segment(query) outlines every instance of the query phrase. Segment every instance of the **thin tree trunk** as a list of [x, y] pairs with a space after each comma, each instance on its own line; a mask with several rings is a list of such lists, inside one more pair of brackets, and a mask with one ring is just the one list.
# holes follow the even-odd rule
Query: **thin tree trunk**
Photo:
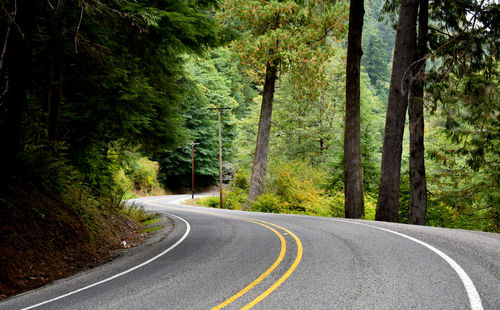
[[416, 21], [418, 13], [418, 0], [403, 0], [400, 11], [394, 51], [393, 64], [387, 109], [385, 130], [382, 154], [381, 173], [377, 206], [375, 220], [388, 221], [396, 222], [398, 219], [399, 203], [402, 144], [405, 122], [406, 112], [408, 104], [408, 94], [409, 80], [412, 74], [410, 66], [413, 62], [414, 53], [416, 46]]
[[5, 158], [3, 162], [7, 172], [12, 171], [16, 166], [17, 157], [22, 148], [22, 117], [26, 109], [27, 101], [27, 82], [29, 75], [30, 47], [32, 21], [33, 17], [32, 6], [31, 2], [18, 0], [16, 16], [16, 22], [18, 26], [10, 31], [9, 46], [6, 51], [5, 58], [7, 66], [9, 88], [7, 92], [5, 105], [6, 111], [6, 121], [4, 128], [0, 128], [0, 137], [4, 146], [2, 154]]
[[364, 10], [364, 0], [351, 0], [350, 7], [347, 58], [346, 87], [346, 109], [344, 143], [344, 173], [345, 195], [345, 218], [361, 218], [364, 214], [364, 204], [363, 181], [361, 150], [360, 121], [360, 64], [362, 53], [362, 48], [361, 46]]
[[59, 139], [60, 110], [62, 98], [62, 73], [60, 63], [60, 61], [56, 61], [56, 63], [54, 66], [54, 74], [57, 79], [51, 86], [52, 90], [50, 92], [51, 97], [49, 103], [49, 124], [48, 128], [49, 140], [51, 141], [54, 152], [57, 152], [57, 143]]
[[418, 44], [414, 60], [416, 64], [413, 71], [414, 80], [410, 89], [409, 109], [410, 133], [410, 157], [409, 161], [410, 171], [410, 196], [409, 223], [412, 224], [424, 225], [427, 205], [427, 194], [425, 168], [424, 147], [424, 112], [423, 107], [424, 99], [424, 90], [425, 58], [427, 42], [428, 20], [428, 0], [420, 0], [419, 17]]
[[248, 201], [246, 205], [247, 210], [251, 202], [255, 201], [256, 197], [262, 195], [263, 191], [267, 165], [267, 161], [272, 115], [272, 108], [275, 89], [275, 84], [277, 77], [277, 61], [274, 61], [266, 65], [266, 74], [263, 92], [260, 118], [256, 144], [255, 154], [250, 185]]

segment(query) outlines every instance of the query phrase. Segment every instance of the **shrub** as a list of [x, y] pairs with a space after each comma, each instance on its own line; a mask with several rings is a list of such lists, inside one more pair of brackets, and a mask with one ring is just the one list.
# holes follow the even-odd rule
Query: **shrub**
[[220, 198], [216, 196], [210, 196], [208, 197], [202, 198], [198, 200], [198, 203], [201, 205], [208, 207], [215, 208], [219, 208], [220, 206]]
[[122, 168], [120, 169], [114, 173], [113, 178], [114, 182], [116, 185], [116, 187], [124, 193], [128, 192], [134, 189], [134, 183], [130, 177], [126, 175], [125, 171], [126, 170]]
[[364, 194], [364, 198], [365, 214], [364, 219], [371, 220], [375, 220], [375, 216], [377, 200], [377, 197], [372, 195], [372, 194], [365, 192]]
[[253, 202], [250, 207], [250, 211], [260, 212], [273, 213], [283, 213], [286, 209], [285, 204], [281, 201], [279, 196], [272, 194], [264, 194], [258, 197], [257, 197], [256, 201]]
[[336, 217], [344, 217], [345, 215], [345, 203], [344, 192], [336, 192], [331, 196], [330, 197], [330, 204], [331, 216]]
[[249, 187], [249, 176], [247, 172], [243, 170], [238, 170], [236, 174], [235, 174], [230, 186], [231, 190], [235, 190], [239, 189], [243, 191], [248, 191]]
[[242, 210], [247, 200], [247, 192], [244, 190], [239, 188], [235, 188], [233, 189], [228, 191], [224, 191], [224, 196], [223, 200], [224, 204], [224, 208], [236, 210]]
[[145, 157], [143, 157], [138, 160], [132, 164], [128, 172], [132, 179], [134, 183], [137, 190], [143, 188], [150, 189], [158, 185], [157, 178], [158, 173], [159, 169], [159, 163], [152, 161]]
[[270, 193], [278, 196], [281, 201], [281, 208], [282, 212], [288, 212], [324, 216], [331, 216], [333, 212], [330, 200], [325, 190], [325, 185], [326, 179], [323, 171], [318, 168], [312, 167], [302, 162], [298, 161], [297, 162], [281, 163], [269, 170], [271, 175], [268, 187]]

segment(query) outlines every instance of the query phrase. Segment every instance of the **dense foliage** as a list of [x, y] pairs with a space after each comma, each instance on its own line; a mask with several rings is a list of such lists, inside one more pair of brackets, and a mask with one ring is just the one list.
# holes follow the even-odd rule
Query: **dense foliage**
[[[119, 144], [121, 150], [127, 146], [139, 147], [141, 151], [152, 152], [178, 145], [188, 136], [180, 112], [179, 101], [184, 99], [183, 71], [184, 53], [200, 53], [217, 42], [217, 23], [207, 11], [213, 3], [205, 1], [173, 1], [151, 2], [147, 1], [69, 2], [58, 2], [56, 7], [47, 1], [28, 3], [5, 2], [1, 20], [3, 33], [7, 34], [5, 64], [2, 69], [3, 101], [0, 123], [2, 134], [10, 144], [6, 151], [20, 165], [11, 165], [20, 169], [24, 164], [26, 170], [44, 169], [54, 165], [72, 166], [79, 180], [97, 192], [109, 190], [113, 185], [108, 168], [111, 162], [109, 154], [113, 144]], [[41, 179], [50, 176], [55, 171], [40, 171]], [[21, 35], [21, 43], [17, 42], [16, 35]], [[14, 130], [19, 136], [9, 135]], [[21, 75], [17, 74], [19, 69], [24, 69]], [[65, 173], [61, 173], [62, 179], [67, 177]]]
[[161, 152], [155, 156], [161, 165], [163, 183], [170, 187], [188, 186], [191, 181], [191, 147], [189, 143], [194, 142], [199, 144], [195, 146], [195, 170], [198, 185], [211, 185], [218, 176], [218, 160], [217, 113], [206, 109], [212, 107], [228, 107], [232, 109], [222, 112], [222, 156], [227, 169], [231, 173], [229, 162], [233, 157], [234, 152], [235, 128], [236, 118], [245, 116], [248, 111], [248, 106], [256, 95], [256, 91], [249, 77], [240, 73], [237, 66], [237, 62], [233, 61], [230, 51], [220, 47], [207, 53], [202, 57], [186, 57], [185, 68], [186, 77], [181, 81], [186, 87], [186, 92], [181, 103], [180, 113], [185, 121], [187, 136], [182, 146]]
[[[198, 185], [213, 185], [218, 173], [217, 114], [206, 108], [223, 106], [233, 108], [222, 113], [222, 134], [225, 177], [232, 180], [226, 192], [226, 205], [239, 210], [246, 201], [255, 145], [264, 72], [267, 63], [279, 60], [269, 152], [269, 168], [265, 192], [250, 208], [257, 211], [302, 213], [327, 216], [343, 216], [343, 151], [345, 68], [346, 1], [220, 1], [190, 1], [33, 1], [2, 1], [0, 21], [0, 134], [3, 143], [2, 160], [5, 170], [0, 178], [2, 207], [15, 205], [15, 198], [7, 194], [12, 187], [21, 187], [28, 182], [39, 191], [62, 199], [83, 215], [89, 217], [89, 210], [117, 206], [125, 192], [160, 193], [159, 188], [190, 185], [191, 142], [199, 143], [195, 148], [195, 172]], [[465, 1], [431, 1], [430, 61], [426, 82], [426, 159], [429, 195], [428, 225], [500, 231], [499, 134], [498, 3]], [[372, 219], [379, 182], [382, 138], [395, 33], [386, 13], [396, 21], [399, 1], [387, 1], [382, 14], [383, 0], [366, 1], [361, 76], [361, 131], [366, 217]], [[408, 220], [408, 147], [403, 152], [400, 206], [400, 221]], [[273, 26], [277, 14], [281, 14], [281, 23]]]
[[[425, 124], [426, 160], [429, 195], [427, 225], [498, 231], [499, 186], [498, 181], [498, 52], [497, 48], [498, 32], [495, 23], [498, 19], [498, 5], [466, 1], [458, 5], [436, 1], [431, 3], [432, 18], [430, 48], [433, 53], [425, 56], [432, 59], [427, 77]], [[319, 197], [316, 211], [305, 207], [309, 203], [293, 204], [287, 191], [296, 191], [305, 195], [309, 193], [329, 199], [343, 193], [342, 157], [343, 101], [341, 94], [343, 90], [344, 59], [340, 47], [332, 42], [328, 45], [336, 51], [336, 57], [328, 59], [324, 73], [318, 81], [329, 81], [326, 89], [317, 91], [318, 97], [304, 99], [303, 88], [295, 88], [292, 74], [283, 73], [277, 86], [270, 150], [270, 171], [267, 180], [269, 188], [252, 208], [274, 212], [299, 212], [311, 214], [323, 214]], [[376, 196], [380, 171], [381, 139], [383, 131], [384, 103], [387, 99], [390, 66], [395, 33], [390, 23], [381, 21], [386, 15], [380, 13], [384, 4], [380, 1], [368, 1], [366, 9], [362, 65], [362, 130], [363, 164], [365, 187], [369, 200]], [[257, 129], [258, 112], [255, 107], [247, 117], [238, 121], [238, 139], [236, 143], [236, 164], [241, 170], [227, 194], [227, 205], [238, 209], [244, 201], [245, 186], [235, 186], [245, 175], [248, 179], [253, 144]], [[408, 131], [404, 139], [400, 203], [400, 222], [408, 222], [409, 189], [408, 181]], [[293, 175], [294, 167], [301, 170], [300, 174], [308, 175], [314, 190], [293, 182], [289, 184], [293, 189], [276, 187], [275, 180], [282, 179], [283, 166]], [[395, 1], [385, 3], [384, 13], [396, 13], [399, 3]], [[326, 186], [313, 182], [316, 175], [325, 172]], [[366, 218], [371, 218], [373, 213], [368, 202]], [[393, 22], [397, 20], [397, 14], [389, 14]]]

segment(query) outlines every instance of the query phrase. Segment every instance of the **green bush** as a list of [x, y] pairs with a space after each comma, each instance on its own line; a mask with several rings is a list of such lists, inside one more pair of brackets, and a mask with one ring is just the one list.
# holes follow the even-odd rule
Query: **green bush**
[[240, 210], [244, 209], [244, 206], [247, 200], [248, 196], [247, 192], [244, 190], [239, 188], [235, 188], [233, 189], [228, 191], [224, 191], [223, 201], [224, 205], [224, 208], [236, 210]]
[[198, 200], [198, 203], [203, 206], [214, 208], [219, 208], [220, 206], [220, 198], [216, 196], [211, 196], [203, 198], [202, 198]]
[[136, 189], [147, 188], [145, 189], [154, 187], [158, 185], [157, 179], [159, 168], [159, 163], [152, 161], [145, 157], [143, 157], [138, 160], [132, 164], [127, 174], [131, 177], [135, 185]]
[[[343, 191], [328, 190], [328, 181], [323, 170], [316, 167], [312, 167], [301, 161], [296, 162], [284, 162], [274, 163], [270, 167], [268, 176], [266, 180], [266, 191], [251, 204], [250, 211], [277, 213], [288, 213], [330, 217], [345, 217], [344, 206], [345, 200]], [[243, 170], [239, 170], [230, 185], [230, 190], [224, 193], [224, 203], [226, 208], [235, 209], [243, 209], [248, 196], [248, 176]], [[375, 214], [376, 198], [372, 197], [369, 193], [365, 193], [365, 219], [374, 219]]]
[[334, 192], [330, 197], [330, 204], [331, 216], [336, 217], [342, 217], [342, 219], [345, 215], [345, 203], [344, 192]]
[[158, 181], [159, 165], [156, 161], [152, 161], [145, 157], [140, 157], [139, 153], [130, 153], [120, 160], [120, 156], [115, 152], [108, 155], [112, 160], [112, 165], [110, 165], [109, 169], [112, 173], [115, 189], [124, 197], [133, 197], [135, 193], [141, 195], [154, 194], [161, 194], [162, 190]]
[[285, 204], [281, 201], [279, 196], [272, 194], [264, 194], [258, 197], [257, 197], [256, 201], [253, 202], [250, 207], [250, 211], [260, 212], [273, 213], [284, 213], [286, 210]]
[[235, 174], [230, 186], [231, 190], [235, 190], [239, 189], [243, 191], [248, 191], [249, 187], [249, 175], [243, 170], [238, 170], [236, 174]]
[[377, 201], [377, 196], [373, 196], [372, 194], [365, 192], [364, 195], [365, 201], [364, 199], [365, 213], [364, 219], [369, 220], [375, 220], [376, 207]]
[[121, 168], [114, 173], [113, 178], [117, 188], [123, 192], [125, 193], [130, 191], [134, 189], [134, 183], [130, 177], [126, 175], [125, 170], [124, 168]]

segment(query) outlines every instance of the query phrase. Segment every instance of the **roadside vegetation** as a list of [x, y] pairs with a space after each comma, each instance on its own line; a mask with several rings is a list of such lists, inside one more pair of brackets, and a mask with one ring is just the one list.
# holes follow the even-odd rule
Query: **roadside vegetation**
[[[141, 242], [141, 233], [160, 229], [156, 219], [139, 208], [124, 207], [123, 200], [148, 195], [185, 192], [191, 185], [192, 142], [194, 147], [196, 191], [218, 183], [218, 115], [208, 108], [225, 107], [220, 118], [226, 208], [264, 212], [350, 217], [500, 232], [500, 150], [498, 36], [499, 5], [493, 2], [464, 1], [459, 4], [436, 1], [365, 1], [363, 36], [354, 53], [361, 57], [359, 66], [347, 73], [347, 64], [354, 52], [348, 49], [348, 1], [124, 0], [123, 1], [28, 1], [4, 0], [0, 12], [0, 298], [35, 287], [95, 264], [121, 246], [123, 240], [132, 245]], [[414, 53], [396, 40], [396, 25], [405, 21], [416, 32], [418, 10], [424, 13], [418, 23], [418, 33], [404, 33], [398, 37], [412, 39], [419, 58], [412, 63], [427, 64], [416, 69], [392, 56], [397, 52]], [[400, 6], [411, 5], [412, 19], [398, 19]], [[404, 83], [391, 81], [391, 70], [404, 74]], [[204, 198], [201, 204], [217, 208], [218, 198]], [[355, 148], [357, 156], [346, 156], [347, 146]], [[355, 84], [354, 95], [346, 95], [346, 88]], [[359, 108], [354, 118], [345, 116]], [[410, 110], [411, 122], [406, 121], [406, 112]], [[397, 119], [397, 126], [385, 120]]]

